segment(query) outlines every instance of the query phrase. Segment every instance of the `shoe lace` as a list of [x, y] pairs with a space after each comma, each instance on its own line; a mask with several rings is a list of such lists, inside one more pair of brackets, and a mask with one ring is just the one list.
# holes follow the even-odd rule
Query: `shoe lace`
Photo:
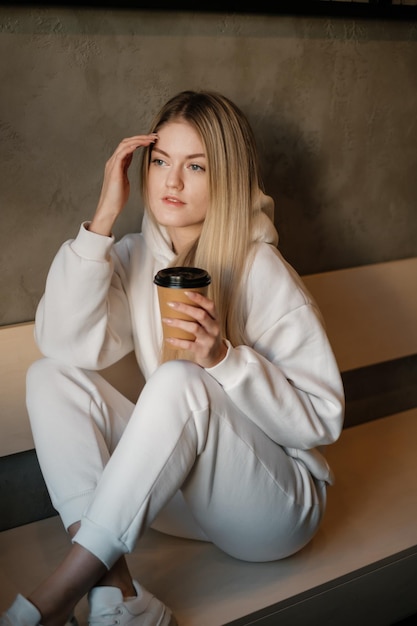
[[120, 624], [120, 617], [123, 613], [122, 608], [116, 607], [100, 614], [90, 616], [88, 622], [89, 626], [112, 626]]

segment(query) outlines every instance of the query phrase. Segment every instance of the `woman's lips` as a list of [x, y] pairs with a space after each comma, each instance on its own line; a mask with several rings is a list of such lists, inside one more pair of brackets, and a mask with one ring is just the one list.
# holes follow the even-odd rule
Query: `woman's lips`
[[184, 203], [184, 202], [177, 198], [173, 196], [167, 196], [163, 198], [163, 202], [168, 204], [177, 205], [183, 205]]

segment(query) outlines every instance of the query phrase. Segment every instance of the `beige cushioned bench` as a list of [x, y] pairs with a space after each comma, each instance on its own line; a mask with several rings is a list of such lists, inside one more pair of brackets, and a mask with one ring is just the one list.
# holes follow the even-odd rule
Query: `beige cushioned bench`
[[[225, 555], [211, 544], [183, 540], [149, 530], [128, 559], [135, 577], [174, 609], [180, 626], [260, 625], [337, 624], [389, 625], [417, 611], [416, 584], [417, 572], [417, 410], [416, 405], [375, 419], [370, 415], [361, 423], [345, 428], [338, 442], [328, 448], [327, 455], [336, 475], [336, 485], [329, 490], [328, 508], [322, 527], [311, 543], [299, 553], [283, 561], [261, 564], [240, 562]], [[417, 355], [417, 258], [303, 277], [321, 308], [342, 374], [396, 361]], [[8, 605], [17, 592], [26, 593], [55, 566], [68, 547], [68, 539], [57, 516], [0, 532], [0, 611]], [[33, 342], [33, 323], [0, 328], [1, 457], [33, 448], [24, 402], [24, 378], [27, 367], [39, 354]], [[125, 376], [134, 364], [130, 355], [122, 362], [105, 371], [105, 375], [132, 399], [140, 388], [140, 376]], [[81, 625], [86, 623], [87, 606], [84, 598], [76, 612]]]

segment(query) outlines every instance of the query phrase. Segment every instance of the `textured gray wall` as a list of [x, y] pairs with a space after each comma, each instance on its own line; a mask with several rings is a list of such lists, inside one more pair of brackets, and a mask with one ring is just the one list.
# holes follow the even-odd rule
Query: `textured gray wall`
[[[47, 270], [60, 243], [76, 234], [80, 222], [93, 214], [100, 189], [104, 162], [122, 137], [147, 130], [152, 113], [171, 95], [185, 88], [213, 88], [234, 99], [249, 116], [258, 138], [267, 190], [275, 198], [282, 251], [301, 275], [417, 255], [416, 185], [417, 157], [417, 23], [296, 17], [57, 8], [47, 9], [0, 7], [0, 212], [0, 325], [31, 320], [44, 286]], [[141, 201], [135, 188], [129, 206], [117, 227], [116, 236], [140, 226]]]

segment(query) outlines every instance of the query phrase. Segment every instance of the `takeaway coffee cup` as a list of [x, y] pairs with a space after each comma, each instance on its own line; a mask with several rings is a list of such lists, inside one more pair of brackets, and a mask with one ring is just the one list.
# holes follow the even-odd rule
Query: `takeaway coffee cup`
[[[184, 314], [173, 309], [166, 304], [169, 302], [184, 302], [190, 305], [195, 304], [183, 293], [186, 291], [195, 291], [206, 295], [208, 287], [211, 282], [211, 278], [207, 271], [203, 269], [194, 267], [170, 267], [159, 271], [154, 278], [154, 282], [157, 286], [161, 317], [168, 317], [189, 320], [193, 319], [189, 316]], [[192, 340], [196, 339], [194, 335], [183, 330], [163, 324], [163, 328], [164, 338], [173, 337], [183, 339]]]

